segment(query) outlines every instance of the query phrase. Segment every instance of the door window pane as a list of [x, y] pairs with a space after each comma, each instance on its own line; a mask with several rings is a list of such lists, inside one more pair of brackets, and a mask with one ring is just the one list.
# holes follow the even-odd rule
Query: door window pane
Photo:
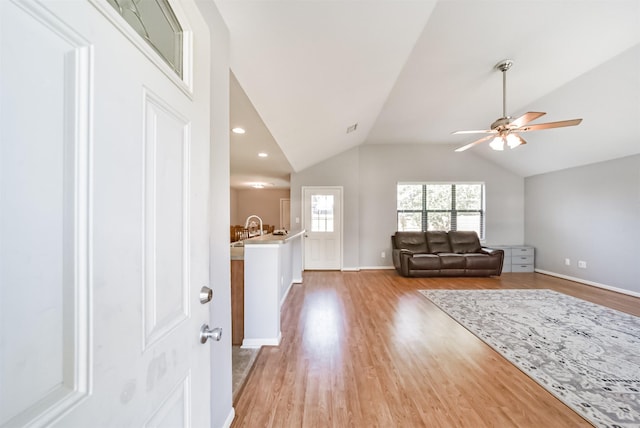
[[334, 232], [334, 195], [311, 195], [311, 232]]

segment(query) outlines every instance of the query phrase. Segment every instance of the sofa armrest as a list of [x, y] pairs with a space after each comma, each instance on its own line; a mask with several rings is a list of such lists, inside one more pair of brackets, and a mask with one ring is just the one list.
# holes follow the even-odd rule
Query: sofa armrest
[[501, 251], [504, 255], [504, 250], [500, 249], [491, 248], [487, 247], [482, 247], [481, 250], [486, 253], [490, 255], [499, 254]]
[[497, 266], [495, 271], [494, 271], [493, 275], [499, 276], [501, 274], [504, 261], [504, 249], [499, 249], [484, 247], [481, 248], [482, 252], [487, 254], [494, 259], [496, 259]]
[[398, 272], [403, 276], [408, 276], [409, 272], [409, 265], [408, 261], [415, 253], [407, 249], [392, 249], [394, 266]]

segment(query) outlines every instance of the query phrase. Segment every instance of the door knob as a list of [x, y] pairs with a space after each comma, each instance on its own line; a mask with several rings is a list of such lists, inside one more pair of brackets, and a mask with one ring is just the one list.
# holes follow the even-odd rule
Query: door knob
[[200, 291], [200, 296], [199, 294], [200, 302], [201, 304], [205, 304], [211, 301], [213, 297], [213, 290], [207, 286], [203, 286]]
[[207, 324], [202, 324], [200, 331], [200, 340], [202, 344], [206, 343], [209, 338], [210, 338], [216, 341], [220, 341], [222, 337], [222, 328], [216, 328], [210, 329]]

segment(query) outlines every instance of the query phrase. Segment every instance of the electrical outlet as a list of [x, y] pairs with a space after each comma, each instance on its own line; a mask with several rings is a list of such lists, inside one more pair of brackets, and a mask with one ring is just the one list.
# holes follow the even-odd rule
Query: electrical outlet
[[385, 258], [386, 256], [386, 255], [385, 251], [382, 251], [381, 254], [381, 258]]
[[570, 266], [571, 264], [571, 262], [569, 258], [565, 258], [565, 264], [566, 266]]
[[584, 269], [588, 268], [587, 267], [587, 262], [585, 261], [578, 261], [578, 267]]

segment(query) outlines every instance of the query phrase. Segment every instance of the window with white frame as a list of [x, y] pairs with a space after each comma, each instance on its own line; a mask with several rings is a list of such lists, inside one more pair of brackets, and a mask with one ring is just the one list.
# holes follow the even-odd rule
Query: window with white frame
[[475, 231], [480, 239], [484, 239], [485, 219], [485, 191], [483, 183], [397, 183], [397, 231], [425, 231], [432, 230]]

